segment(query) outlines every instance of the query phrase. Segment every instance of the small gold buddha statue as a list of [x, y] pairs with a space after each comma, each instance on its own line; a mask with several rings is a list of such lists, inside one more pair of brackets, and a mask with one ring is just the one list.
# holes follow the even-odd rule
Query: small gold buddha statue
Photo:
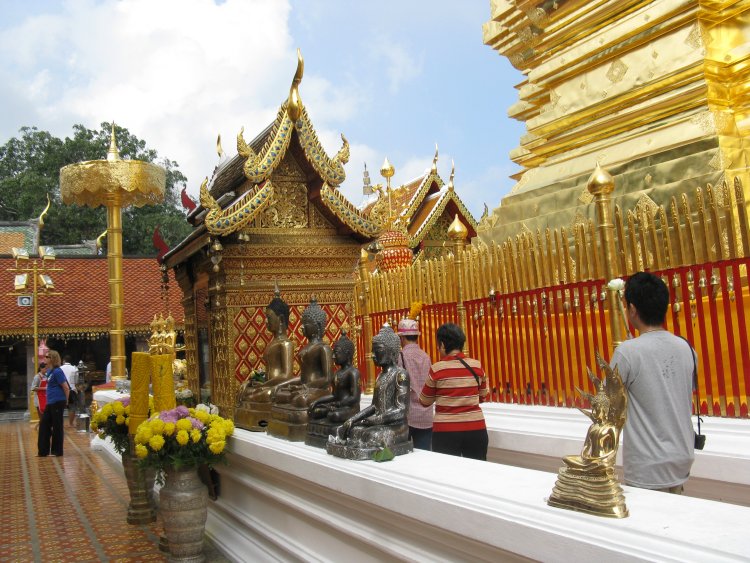
[[580, 455], [564, 456], [563, 461], [565, 466], [560, 468], [557, 481], [550, 496], [547, 501], [549, 505], [601, 516], [619, 518], [626, 517], [628, 513], [623, 493], [614, 469], [620, 434], [626, 420], [627, 412], [627, 392], [616, 367], [612, 369], [597, 353], [596, 358], [600, 368], [604, 371], [606, 377], [602, 381], [588, 370], [588, 376], [597, 391], [596, 396], [577, 390], [590, 401], [591, 411], [580, 409], [592, 422], [588, 429], [582, 450]]
[[267, 344], [263, 356], [266, 372], [266, 380], [262, 382], [252, 379], [250, 374], [240, 387], [237, 396], [237, 408], [235, 412], [235, 423], [240, 427], [256, 431], [265, 431], [266, 427], [271, 416], [271, 406], [272, 394], [278, 385], [288, 382], [293, 376], [294, 345], [287, 335], [289, 314], [289, 307], [280, 296], [280, 292], [277, 287], [273, 298], [265, 310], [266, 322], [267, 329], [273, 334], [273, 339]]

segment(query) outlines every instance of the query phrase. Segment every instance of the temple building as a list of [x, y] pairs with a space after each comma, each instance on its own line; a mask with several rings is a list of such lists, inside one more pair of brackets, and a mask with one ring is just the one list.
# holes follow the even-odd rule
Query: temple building
[[[594, 217], [585, 181], [598, 162], [615, 177], [614, 201], [620, 207], [635, 208], [653, 217], [662, 205], [669, 211], [673, 196], [697, 187], [742, 181], [746, 197], [750, 189], [749, 154], [745, 138], [749, 127], [750, 98], [747, 92], [750, 28], [746, 23], [750, 5], [736, 0], [709, 2], [686, 0], [673, 2], [610, 0], [594, 4], [581, 0], [550, 2], [516, 2], [492, 0], [490, 20], [484, 24], [484, 43], [505, 57], [526, 77], [517, 87], [520, 97], [507, 114], [525, 123], [527, 131], [510, 156], [520, 167], [513, 190], [479, 226], [479, 237], [486, 242], [504, 241], [522, 231], [573, 226]], [[702, 203], [691, 201], [694, 210]]]
[[[457, 215], [469, 231], [469, 238], [476, 236], [477, 223], [456, 192], [454, 185], [454, 169], [446, 186], [437, 171], [437, 150], [431, 167], [420, 176], [393, 189], [391, 193], [391, 206], [393, 216], [405, 218], [405, 231], [408, 247], [412, 250], [415, 259], [427, 259], [445, 255], [450, 247], [447, 234], [449, 226]], [[368, 203], [363, 210], [363, 214], [369, 217], [379, 200]], [[369, 183], [369, 173], [365, 172], [364, 188], [366, 193], [372, 193], [372, 188]]]
[[195, 229], [185, 240], [165, 255], [165, 265], [174, 271], [183, 293], [188, 380], [194, 393], [211, 378], [212, 401], [231, 417], [240, 384], [256, 369], [262, 369], [262, 352], [271, 336], [266, 329], [264, 310], [273, 297], [276, 285], [290, 308], [289, 335], [297, 347], [303, 340], [300, 315], [313, 296], [328, 315], [325, 339], [332, 343], [345, 327], [353, 327], [354, 274], [363, 244], [377, 236], [381, 226], [360, 212], [337, 189], [345, 177], [344, 166], [349, 157], [349, 144], [342, 134], [342, 149], [332, 158], [326, 154], [297, 91], [304, 70], [301, 55], [288, 99], [282, 103], [275, 120], [248, 144], [240, 131], [237, 137], [237, 155], [223, 162], [201, 187], [200, 205], [188, 216]]

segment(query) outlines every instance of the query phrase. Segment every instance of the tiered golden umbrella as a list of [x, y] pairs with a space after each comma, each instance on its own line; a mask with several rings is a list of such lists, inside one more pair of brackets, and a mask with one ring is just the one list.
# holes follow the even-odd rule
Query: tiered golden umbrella
[[125, 346], [123, 312], [122, 233], [122, 207], [133, 205], [139, 207], [158, 203], [164, 200], [166, 177], [166, 170], [158, 165], [142, 161], [121, 159], [116, 142], [113, 122], [110, 146], [105, 160], [85, 161], [63, 167], [60, 172], [60, 186], [63, 203], [94, 207], [103, 206], [107, 208], [108, 273], [110, 300], [110, 349], [113, 380], [125, 378]]

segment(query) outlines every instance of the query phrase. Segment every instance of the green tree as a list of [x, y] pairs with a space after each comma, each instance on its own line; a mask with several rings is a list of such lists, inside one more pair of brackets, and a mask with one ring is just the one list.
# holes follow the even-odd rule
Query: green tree
[[[24, 127], [19, 131], [20, 135], [11, 139], [0, 148], [0, 221], [24, 221], [38, 217], [46, 206], [48, 193], [53, 204], [45, 218], [45, 226], [41, 233], [41, 243], [57, 245], [75, 244], [96, 238], [106, 227], [106, 209], [62, 204], [59, 186], [59, 169], [67, 164], [104, 158], [109, 147], [111, 126], [103, 122], [99, 130], [88, 129], [81, 125], [73, 125], [73, 135], [62, 140], [34, 127]], [[173, 246], [182, 240], [192, 229], [178, 203], [180, 190], [186, 185], [187, 179], [180, 171], [177, 163], [168, 159], [159, 159], [157, 151], [147, 147], [146, 142], [133, 135], [125, 128], [116, 126], [115, 131], [121, 157], [158, 163], [167, 170], [165, 198], [161, 204], [139, 208], [131, 207], [123, 209], [123, 253], [128, 254], [156, 255], [152, 240], [154, 228], [160, 226], [160, 232], [168, 245]]]

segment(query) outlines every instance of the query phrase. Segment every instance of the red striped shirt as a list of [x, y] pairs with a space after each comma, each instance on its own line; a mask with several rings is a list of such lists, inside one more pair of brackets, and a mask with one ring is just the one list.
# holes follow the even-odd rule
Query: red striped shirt
[[[486, 428], [484, 417], [479, 404], [484, 401], [488, 394], [486, 376], [478, 360], [466, 357], [461, 353], [446, 356], [432, 366], [419, 399], [424, 406], [435, 404], [435, 413], [433, 421], [433, 432], [439, 432], [481, 430]], [[479, 378], [479, 386], [474, 376], [457, 358], [463, 359], [474, 371]]]

